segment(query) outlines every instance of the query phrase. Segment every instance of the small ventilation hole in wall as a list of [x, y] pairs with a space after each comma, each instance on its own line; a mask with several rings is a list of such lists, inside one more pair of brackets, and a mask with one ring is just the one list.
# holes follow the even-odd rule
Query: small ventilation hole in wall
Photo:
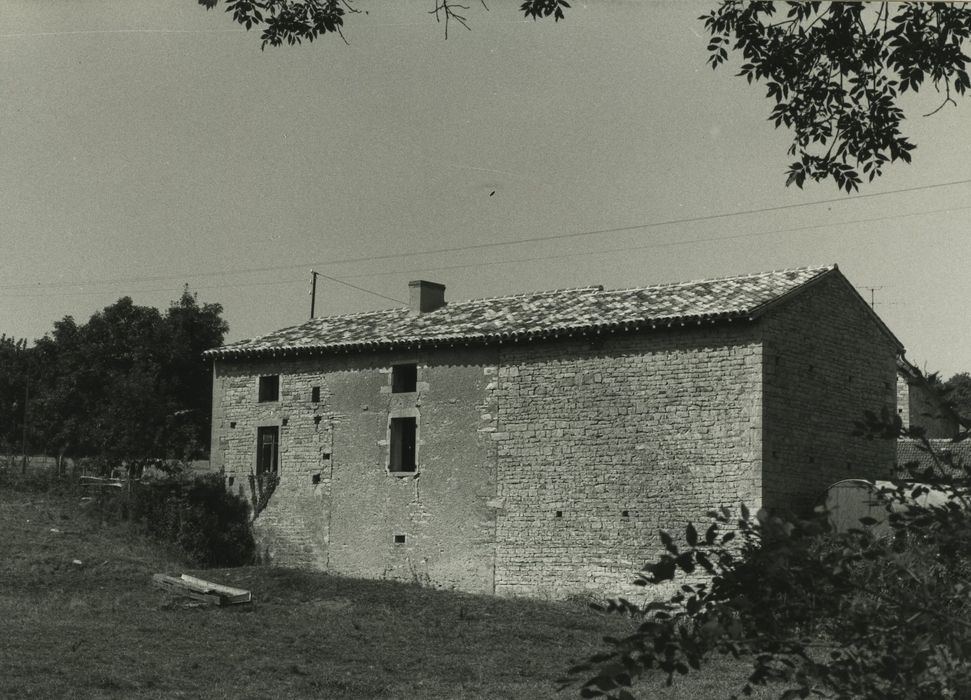
[[403, 534], [397, 534], [395, 535], [394, 536], [394, 543], [396, 544], [400, 544], [405, 543], [407, 537]]
[[319, 425], [322, 419], [322, 416], [321, 416], [317, 415], [319, 416], [314, 416], [314, 423], [315, 425]]
[[322, 452], [321, 455], [322, 460], [329, 460], [331, 456], [332, 455], [328, 452]]
[[624, 510], [621, 512], [621, 516], [625, 518], [629, 517], [629, 512], [628, 510]]
[[231, 421], [230, 424], [230, 428], [233, 429], [236, 427], [236, 423], [235, 421]]
[[228, 486], [230, 486], [230, 487], [234, 485], [235, 477], [231, 475], [231, 476], [228, 477]]
[[281, 421], [282, 426], [287, 426], [288, 424], [288, 418], [283, 418]]
[[903, 412], [903, 408], [898, 408], [898, 414], [902, 414]]
[[316, 485], [320, 484], [321, 480], [321, 476], [320, 473], [317, 473], [312, 475], [312, 484]]
[[558, 518], [562, 518], [563, 514], [563, 511], [559, 510], [558, 509], [555, 513], [555, 517]]

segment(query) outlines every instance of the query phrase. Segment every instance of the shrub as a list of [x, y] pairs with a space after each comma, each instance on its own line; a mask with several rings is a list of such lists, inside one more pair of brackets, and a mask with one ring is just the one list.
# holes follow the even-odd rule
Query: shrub
[[159, 540], [177, 544], [192, 563], [208, 566], [234, 566], [252, 563], [256, 549], [250, 522], [249, 506], [246, 501], [226, 491], [221, 474], [188, 477], [177, 475], [151, 482], [132, 482], [131, 497], [131, 518], [142, 525], [147, 533]]

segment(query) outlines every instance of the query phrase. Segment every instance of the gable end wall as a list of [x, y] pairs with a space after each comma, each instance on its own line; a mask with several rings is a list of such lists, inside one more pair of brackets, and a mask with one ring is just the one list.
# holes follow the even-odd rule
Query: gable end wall
[[855, 422], [861, 419], [865, 410], [896, 409], [896, 345], [881, 328], [862, 299], [841, 274], [830, 274], [792, 299], [767, 313], [761, 321], [764, 345], [764, 403], [763, 504], [769, 507], [803, 510], [817, 503], [830, 485], [845, 478], [887, 479], [895, 459], [895, 442], [888, 440], [868, 440], [851, 436]]

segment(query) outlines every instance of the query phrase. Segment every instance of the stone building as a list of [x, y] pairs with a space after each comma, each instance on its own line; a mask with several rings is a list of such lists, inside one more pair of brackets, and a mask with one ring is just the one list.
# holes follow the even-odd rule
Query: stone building
[[917, 367], [901, 356], [898, 360], [897, 369], [897, 411], [905, 427], [919, 427], [924, 429], [926, 437], [933, 439], [950, 439], [956, 436], [960, 428], [957, 414]]
[[594, 287], [445, 303], [443, 285], [411, 282], [411, 307], [324, 318], [210, 351], [214, 367], [212, 461], [242, 493], [250, 474], [278, 472], [279, 485], [256, 523], [265, 553], [278, 564], [313, 567], [352, 576], [413, 580], [470, 591], [558, 597], [591, 590], [612, 595], [628, 593], [634, 573], [658, 551], [658, 529], [679, 529], [715, 506], [803, 507], [841, 478], [885, 478], [894, 462], [894, 444], [849, 437], [861, 412], [895, 406], [896, 360], [903, 347], [837, 269], [829, 266], [615, 291]]

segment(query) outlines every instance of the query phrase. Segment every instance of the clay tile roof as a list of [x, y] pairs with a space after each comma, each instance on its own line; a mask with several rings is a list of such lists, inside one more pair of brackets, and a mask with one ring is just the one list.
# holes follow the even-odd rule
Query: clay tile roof
[[938, 465], [930, 454], [918, 441], [909, 439], [899, 439], [897, 443], [897, 452], [895, 472], [894, 477], [906, 479], [911, 476], [908, 465], [913, 465], [919, 472], [933, 467], [936, 474], [954, 478], [966, 478], [971, 472], [971, 441], [956, 442], [948, 439], [932, 439], [928, 441], [939, 456], [949, 456], [951, 463], [947, 464], [946, 457], [944, 464]]
[[445, 307], [418, 315], [405, 308], [399, 308], [320, 318], [249, 340], [240, 341], [205, 352], [207, 358], [235, 358], [450, 345], [515, 342], [600, 332], [671, 326], [754, 318], [770, 305], [834, 270], [835, 266], [782, 270], [748, 275], [618, 290], [605, 290], [597, 286], [532, 293], [448, 303]]

